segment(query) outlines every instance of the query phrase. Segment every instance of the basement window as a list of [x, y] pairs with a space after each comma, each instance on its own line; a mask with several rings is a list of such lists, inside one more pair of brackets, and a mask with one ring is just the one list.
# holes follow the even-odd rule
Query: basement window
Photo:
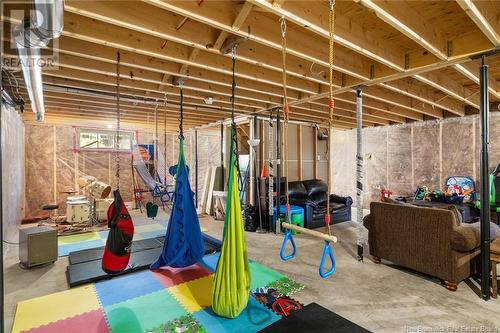
[[133, 132], [121, 132], [117, 141], [117, 136], [115, 131], [110, 131], [90, 129], [77, 129], [77, 145], [78, 149], [85, 150], [89, 150], [108, 151], [117, 149], [117, 142], [119, 145], [119, 150], [124, 151], [130, 151], [132, 146]]

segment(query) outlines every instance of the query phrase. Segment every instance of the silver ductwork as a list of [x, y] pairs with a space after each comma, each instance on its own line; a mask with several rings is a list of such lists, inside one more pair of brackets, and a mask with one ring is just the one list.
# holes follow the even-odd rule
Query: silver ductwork
[[41, 53], [40, 48], [46, 47], [52, 40], [59, 37], [63, 30], [64, 24], [63, 20], [64, 6], [64, 0], [34, 0], [34, 14], [30, 17], [24, 19], [16, 28], [16, 34], [15, 38], [24, 79], [31, 104], [32, 111], [36, 113], [37, 121], [43, 121], [45, 111], [44, 107]]

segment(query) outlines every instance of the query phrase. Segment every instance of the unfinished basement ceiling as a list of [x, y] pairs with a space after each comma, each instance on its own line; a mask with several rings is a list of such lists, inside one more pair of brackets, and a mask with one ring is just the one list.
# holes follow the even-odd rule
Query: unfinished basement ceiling
[[[158, 99], [160, 117], [167, 116], [169, 129], [175, 130], [178, 115], [179, 89], [172, 84], [172, 76], [185, 77], [185, 120], [187, 128], [227, 119], [230, 115], [231, 57], [218, 51], [228, 36], [237, 35], [249, 38], [238, 50], [236, 69], [237, 86], [235, 103], [236, 113], [241, 115], [264, 114], [271, 107], [280, 105], [282, 100], [282, 72], [280, 16], [287, 18], [287, 77], [292, 119], [326, 124], [328, 116], [328, 1], [272, 1], [260, 0], [238, 1], [176, 1], [154, 0], [132, 1], [72, 1], [65, 1], [64, 31], [58, 42], [59, 69], [43, 71], [46, 122], [72, 122], [97, 119], [105, 121], [115, 119], [116, 52], [121, 54], [120, 78], [122, 98], [123, 121], [133, 124], [146, 124], [152, 122], [153, 110]], [[336, 103], [334, 126], [338, 128], [356, 127], [354, 87], [366, 84], [363, 121], [365, 126], [377, 126], [453, 116], [461, 116], [479, 109], [478, 62], [470, 60], [470, 56], [498, 48], [500, 23], [494, 13], [500, 12], [500, 1], [473, 2], [477, 11], [470, 11], [471, 2], [466, 1], [382, 1], [336, 1], [334, 80]], [[492, 102], [500, 101], [500, 56], [490, 58], [490, 97]], [[5, 35], [16, 22], [12, 17], [2, 17]], [[16, 56], [6, 37], [3, 45], [7, 56]], [[24, 121], [32, 122], [36, 119], [28, 106]], [[204, 100], [213, 96], [213, 104], [207, 105]], [[492, 35], [484, 32], [488, 29], [497, 33]]]

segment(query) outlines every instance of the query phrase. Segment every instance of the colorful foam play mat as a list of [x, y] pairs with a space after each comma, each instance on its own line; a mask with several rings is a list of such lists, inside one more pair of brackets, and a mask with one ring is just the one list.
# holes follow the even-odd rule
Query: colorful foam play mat
[[202, 263], [180, 269], [167, 268], [157, 271], [140, 271], [93, 284], [89, 284], [53, 294], [24, 301], [18, 303], [12, 332], [50, 333], [59, 332], [85, 333], [102, 332], [130, 333], [141, 332], [161, 333], [172, 332], [257, 332], [286, 316], [302, 308], [302, 304], [290, 297], [296, 291], [301, 290], [304, 286], [267, 267], [255, 262], [250, 262], [252, 295], [245, 310], [235, 319], [221, 318], [211, 311], [211, 294], [214, 272], [220, 253], [205, 256]]
[[[95, 248], [104, 246], [108, 235], [108, 230], [103, 231], [84, 233], [58, 237], [58, 256], [67, 256], [69, 253], [77, 251]], [[134, 240], [147, 239], [165, 236], [167, 225], [167, 223], [154, 222], [154, 223], [143, 224], [135, 227], [134, 234]], [[201, 231], [206, 231], [203, 227]]]

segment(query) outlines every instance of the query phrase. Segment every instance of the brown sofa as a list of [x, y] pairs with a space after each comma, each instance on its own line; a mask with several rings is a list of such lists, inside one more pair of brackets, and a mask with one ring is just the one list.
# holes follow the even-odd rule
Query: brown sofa
[[370, 214], [364, 218], [364, 225], [369, 231], [369, 250], [375, 262], [380, 263], [381, 258], [390, 261], [398, 265], [442, 279], [449, 290], [456, 291], [458, 283], [474, 274], [477, 264], [480, 240], [472, 228], [460, 226], [453, 211], [441, 209], [376, 202], [372, 202], [370, 206]]

